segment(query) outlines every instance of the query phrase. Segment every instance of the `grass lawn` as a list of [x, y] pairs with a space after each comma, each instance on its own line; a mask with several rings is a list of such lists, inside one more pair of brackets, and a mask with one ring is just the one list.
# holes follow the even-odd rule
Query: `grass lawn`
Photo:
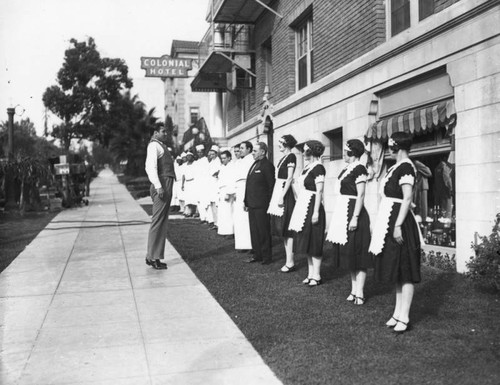
[[22, 215], [16, 212], [0, 212], [0, 272], [2, 272], [47, 225], [59, 212], [28, 212]]
[[396, 336], [383, 326], [392, 314], [394, 299], [393, 286], [374, 283], [371, 272], [367, 279], [365, 293], [368, 302], [363, 306], [356, 306], [345, 301], [350, 291], [350, 280], [348, 272], [333, 269], [332, 259], [326, 248], [322, 271], [324, 284], [318, 287], [310, 288], [301, 284], [307, 273], [306, 259], [299, 259], [297, 272], [286, 274], [278, 272], [284, 261], [284, 248], [277, 239], [273, 250], [275, 262], [266, 266], [244, 263], [249, 254], [239, 254], [233, 250], [233, 241], [220, 237], [196, 220], [175, 219], [170, 221], [169, 240], [183, 257], [198, 277], [235, 322], [270, 367], [285, 384], [500, 384], [500, 297], [477, 288], [461, 275], [423, 267], [423, 282], [417, 285], [411, 316], [414, 329], [403, 335]]

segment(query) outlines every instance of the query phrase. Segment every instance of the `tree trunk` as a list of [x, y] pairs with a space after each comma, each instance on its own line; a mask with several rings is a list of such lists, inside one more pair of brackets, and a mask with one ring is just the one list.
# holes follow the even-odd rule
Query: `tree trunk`
[[23, 178], [21, 181], [20, 195], [19, 200], [19, 210], [22, 215], [25, 211], [25, 193], [24, 191], [25, 183]]

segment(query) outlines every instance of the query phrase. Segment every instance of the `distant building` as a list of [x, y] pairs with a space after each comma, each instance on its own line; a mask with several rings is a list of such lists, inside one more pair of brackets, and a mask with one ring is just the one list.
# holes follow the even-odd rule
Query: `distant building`
[[186, 131], [198, 122], [202, 117], [205, 121], [211, 136], [216, 139], [224, 136], [222, 121], [216, 119], [216, 114], [214, 110], [216, 95], [208, 93], [193, 92], [189, 86], [192, 81], [199, 68], [199, 63], [205, 59], [207, 51], [201, 48], [199, 42], [178, 40], [172, 40], [170, 57], [176, 59], [192, 59], [192, 70], [188, 73], [190, 77], [184, 78], [180, 77], [164, 78], [165, 116], [170, 115], [176, 128], [177, 136], [177, 144], [180, 145]]
[[[404, 130], [414, 133], [415, 144], [410, 156], [429, 168], [434, 175], [428, 179], [427, 210], [421, 208], [427, 240], [425, 249], [457, 256], [457, 269], [462, 272], [473, 251], [469, 248], [475, 233], [490, 234], [496, 212], [500, 212], [499, 179], [500, 159], [498, 155], [500, 102], [500, 6], [498, 0], [382, 0], [351, 2], [336, 0], [298, 0], [278, 1], [214, 0], [210, 5], [210, 27], [204, 40], [210, 48], [191, 84], [193, 91], [216, 92], [224, 120], [225, 135], [230, 145], [246, 140], [264, 140], [276, 153], [278, 137], [291, 133], [301, 142], [311, 139], [321, 140], [327, 147], [323, 161], [327, 171], [325, 206], [331, 213], [334, 197], [334, 182], [342, 166], [343, 143], [350, 138], [366, 139], [367, 146], [375, 160], [372, 181], [368, 184], [367, 207], [373, 217], [377, 211], [377, 192], [381, 175], [389, 164], [385, 151], [388, 137], [392, 132]], [[442, 183], [449, 185], [450, 200], [443, 200]]]

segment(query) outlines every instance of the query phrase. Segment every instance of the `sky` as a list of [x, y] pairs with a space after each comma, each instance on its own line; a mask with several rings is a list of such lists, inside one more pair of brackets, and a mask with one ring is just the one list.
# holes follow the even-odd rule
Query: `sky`
[[[83, 41], [92, 36], [102, 57], [124, 59], [129, 69], [129, 75], [134, 81], [133, 95], [137, 94], [149, 109], [156, 106], [156, 116], [164, 120], [163, 102], [163, 82], [158, 78], [146, 78], [144, 70], [140, 69], [140, 56], [159, 57], [170, 53], [172, 40], [183, 40], [200, 41], [210, 25], [205, 20], [209, 0], [0, 0], [0, 121], [7, 121], [7, 108], [19, 105], [25, 110], [22, 116], [14, 116], [15, 121], [29, 117], [40, 136], [43, 132], [44, 110], [42, 96], [47, 87], [57, 84], [56, 76], [64, 61], [64, 51], [69, 48], [71, 38]], [[54, 117], [49, 123], [49, 127], [57, 121]]]

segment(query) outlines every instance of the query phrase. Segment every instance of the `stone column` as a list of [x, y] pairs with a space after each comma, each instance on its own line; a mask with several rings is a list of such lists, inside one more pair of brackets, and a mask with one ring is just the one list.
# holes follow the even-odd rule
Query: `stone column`
[[466, 264], [474, 253], [471, 247], [475, 233], [484, 236], [491, 234], [495, 216], [500, 210], [500, 185], [499, 180], [500, 160], [500, 131], [498, 127], [498, 118], [500, 114], [500, 67], [494, 63], [500, 63], [500, 41], [495, 44], [486, 44], [470, 53], [450, 62], [447, 67], [454, 90], [457, 115], [457, 124], [455, 130], [456, 186], [456, 210], [457, 270], [464, 273], [467, 269]]

